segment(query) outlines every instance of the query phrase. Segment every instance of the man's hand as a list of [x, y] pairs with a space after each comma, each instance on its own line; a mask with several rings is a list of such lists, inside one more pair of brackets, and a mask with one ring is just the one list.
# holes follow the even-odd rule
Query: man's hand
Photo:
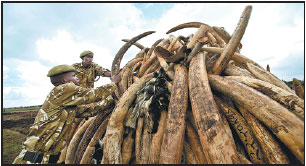
[[111, 77], [111, 81], [117, 84], [121, 81], [121, 74], [120, 73], [116, 75]]
[[111, 77], [111, 73], [107, 71], [106, 72], [105, 71], [103, 75], [105, 76], [103, 77]]

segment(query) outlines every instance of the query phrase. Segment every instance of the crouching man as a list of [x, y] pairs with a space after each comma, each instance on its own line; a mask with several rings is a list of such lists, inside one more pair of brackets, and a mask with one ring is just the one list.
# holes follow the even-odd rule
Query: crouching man
[[[121, 79], [119, 74], [111, 78], [112, 82], [109, 84], [98, 87], [94, 89], [90, 88], [84, 88], [79, 86], [79, 82], [75, 75], [75, 68], [68, 65], [58, 65], [49, 70], [47, 77], [50, 77], [51, 83], [55, 86], [50, 92], [38, 113], [33, 124], [30, 128], [29, 133], [23, 144], [23, 148], [19, 155], [14, 160], [13, 164], [26, 164], [39, 163], [43, 164], [52, 163], [56, 163], [60, 155], [60, 152], [65, 146], [69, 136], [69, 131], [71, 128], [75, 118], [82, 117], [95, 116], [98, 111], [102, 111], [113, 103], [112, 94], [116, 87], [115, 83], [119, 83]], [[87, 105], [90, 103], [95, 103], [93, 104]]]

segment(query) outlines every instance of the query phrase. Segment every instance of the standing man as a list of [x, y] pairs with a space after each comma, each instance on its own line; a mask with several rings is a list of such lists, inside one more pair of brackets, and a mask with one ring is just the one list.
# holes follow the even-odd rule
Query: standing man
[[[80, 63], [76, 63], [72, 65], [76, 70], [76, 75], [79, 81], [80, 85], [80, 86], [88, 88], [94, 88], [94, 81], [95, 83], [99, 78], [100, 76], [107, 77], [111, 77], [111, 74], [109, 70], [104, 68], [93, 62], [93, 57], [94, 53], [88, 50], [87, 51], [83, 51], [80, 55], [80, 57], [82, 60], [82, 62]], [[96, 81], [96, 77], [98, 77], [98, 78]]]

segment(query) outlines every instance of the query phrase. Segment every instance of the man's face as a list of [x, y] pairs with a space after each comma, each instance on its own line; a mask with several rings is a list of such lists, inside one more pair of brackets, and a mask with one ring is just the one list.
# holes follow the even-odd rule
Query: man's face
[[79, 86], [80, 85], [79, 82], [78, 78], [76, 77], [75, 72], [68, 72], [64, 74], [62, 78], [63, 78], [66, 83], [69, 82], [73, 82], [74, 84]]
[[85, 67], [87, 67], [91, 65], [93, 60], [93, 56], [89, 55], [87, 55], [82, 58], [82, 62]]

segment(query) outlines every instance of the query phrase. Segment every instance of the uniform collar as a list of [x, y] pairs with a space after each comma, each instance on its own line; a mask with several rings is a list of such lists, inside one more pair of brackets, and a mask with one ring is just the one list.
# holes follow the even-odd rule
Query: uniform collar
[[92, 64], [90, 66], [86, 67], [83, 65], [83, 62], [81, 62], [81, 66], [84, 68], [91, 68], [93, 66], [94, 62], [92, 62]]

